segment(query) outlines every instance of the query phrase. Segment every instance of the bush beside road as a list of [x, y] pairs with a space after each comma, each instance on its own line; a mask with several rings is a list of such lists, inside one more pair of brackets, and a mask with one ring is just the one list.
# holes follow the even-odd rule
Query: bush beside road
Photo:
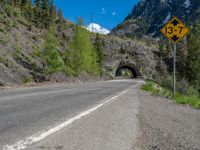
[[159, 95], [164, 97], [167, 98], [171, 99], [180, 104], [188, 104], [192, 106], [197, 109], [200, 109], [200, 97], [199, 99], [198, 95], [193, 94], [185, 95], [178, 93], [177, 92], [175, 96], [173, 96], [173, 92], [169, 89], [161, 87], [160, 85], [155, 82], [151, 81], [147, 81], [146, 84], [141, 87], [142, 90], [149, 91], [156, 95]]

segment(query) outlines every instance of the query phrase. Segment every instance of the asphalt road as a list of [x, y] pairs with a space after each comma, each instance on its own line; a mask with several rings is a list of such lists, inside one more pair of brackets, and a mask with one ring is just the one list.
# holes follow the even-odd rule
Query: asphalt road
[[73, 117], [83, 112], [104, 102], [106, 98], [113, 96], [138, 83], [138, 80], [118, 80], [116, 81], [99, 82], [95, 83], [66, 86], [60, 86], [48, 87], [25, 89], [18, 89], [6, 91], [0, 91], [0, 149], [6, 145], [10, 145], [14, 144], [19, 141], [26, 139], [30, 136], [42, 131], [46, 131], [59, 124], [64, 122], [68, 119]]

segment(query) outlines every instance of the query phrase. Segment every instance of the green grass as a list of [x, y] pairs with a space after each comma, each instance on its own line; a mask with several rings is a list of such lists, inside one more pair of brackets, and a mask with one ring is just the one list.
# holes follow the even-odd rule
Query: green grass
[[185, 104], [190, 105], [197, 109], [200, 109], [200, 98], [198, 96], [194, 95], [183, 95], [179, 93], [176, 93], [175, 97], [174, 95], [173, 97], [173, 92], [170, 90], [162, 87], [158, 84], [152, 81], [146, 81], [146, 83], [140, 88], [143, 90], [148, 91], [154, 94], [155, 95], [164, 96], [162, 97], [168, 98], [173, 100], [179, 104]]

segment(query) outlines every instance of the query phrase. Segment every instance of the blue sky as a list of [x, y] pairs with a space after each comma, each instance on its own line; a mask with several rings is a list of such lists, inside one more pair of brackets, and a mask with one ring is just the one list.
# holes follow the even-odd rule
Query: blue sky
[[61, 8], [65, 17], [66, 18], [74, 22], [76, 17], [83, 17], [87, 25], [91, 22], [91, 13], [93, 13], [94, 18], [94, 22], [99, 24], [104, 27], [108, 29], [111, 29], [124, 20], [124, 19], [131, 11], [133, 7], [139, 0], [55, 0], [56, 6], [57, 8]]

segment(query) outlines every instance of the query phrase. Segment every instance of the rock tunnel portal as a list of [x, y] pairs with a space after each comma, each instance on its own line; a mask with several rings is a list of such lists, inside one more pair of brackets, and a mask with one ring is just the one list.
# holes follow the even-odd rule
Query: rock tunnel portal
[[132, 78], [132, 79], [140, 77], [141, 75], [138, 69], [135, 65], [131, 64], [122, 64], [124, 65], [119, 65], [117, 69], [116, 68], [115, 77], [118, 78]]

